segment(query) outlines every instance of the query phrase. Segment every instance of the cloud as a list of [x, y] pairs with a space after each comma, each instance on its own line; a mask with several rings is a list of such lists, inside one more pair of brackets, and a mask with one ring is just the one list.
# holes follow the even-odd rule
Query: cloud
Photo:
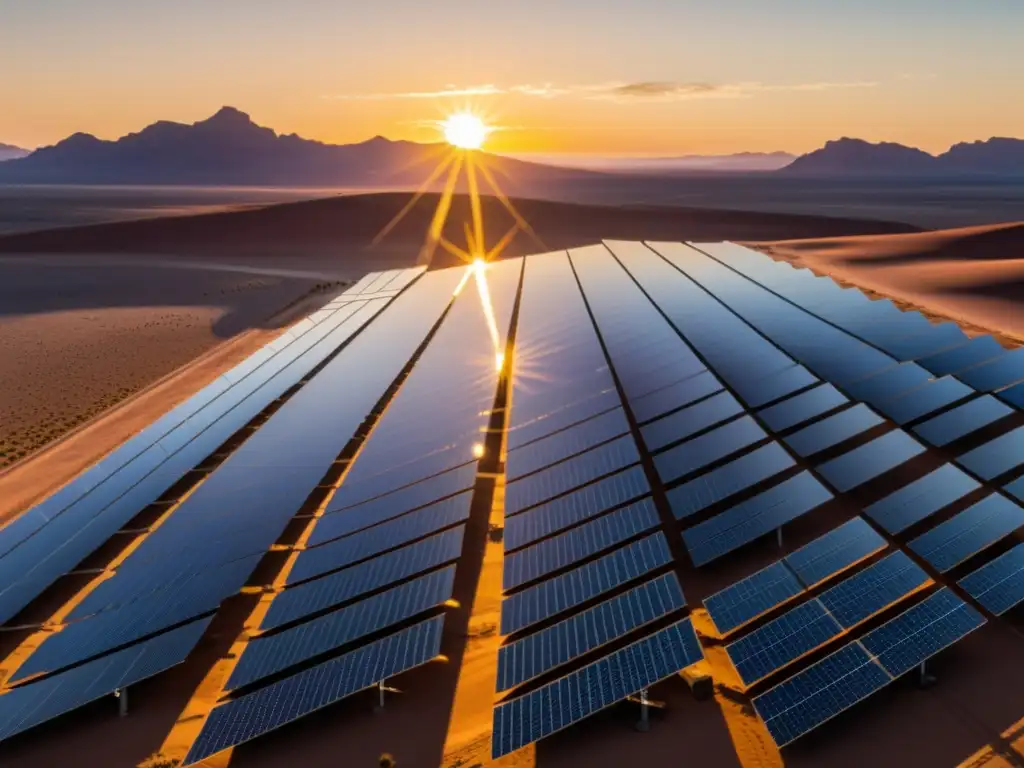
[[475, 86], [461, 87], [450, 85], [435, 91], [382, 93], [327, 94], [324, 98], [331, 100], [367, 100], [365, 101], [420, 99], [438, 99], [477, 96], [488, 96], [499, 95], [507, 91], [493, 84], [484, 84]]

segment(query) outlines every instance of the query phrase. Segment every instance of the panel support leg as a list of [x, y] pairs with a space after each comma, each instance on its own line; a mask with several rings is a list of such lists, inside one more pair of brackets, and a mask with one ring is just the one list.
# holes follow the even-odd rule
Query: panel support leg
[[636, 725], [636, 729], [641, 732], [648, 732], [650, 727], [649, 720], [649, 705], [647, 688], [640, 691], [640, 702], [641, 712], [640, 719]]
[[923, 689], [929, 688], [937, 682], [936, 678], [927, 672], [926, 661], [920, 664], [919, 669], [919, 687]]
[[119, 703], [119, 716], [123, 718], [127, 716], [128, 712], [128, 688], [118, 688], [120, 689], [115, 689], [114, 694]]
[[778, 548], [781, 549], [783, 548], [783, 535], [782, 528], [781, 526], [776, 529], [777, 536], [777, 540]]
[[378, 683], [378, 703], [375, 710], [379, 712], [384, 710], [385, 704], [385, 693], [386, 689], [385, 682], [383, 680]]

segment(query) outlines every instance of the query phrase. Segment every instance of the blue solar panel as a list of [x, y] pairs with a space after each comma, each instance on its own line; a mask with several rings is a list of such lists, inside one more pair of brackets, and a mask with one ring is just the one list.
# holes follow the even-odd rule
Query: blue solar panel
[[272, 629], [307, 615], [336, 606], [355, 598], [455, 560], [462, 554], [463, 527], [454, 529], [359, 565], [287, 589], [275, 597], [262, 623], [262, 629]]
[[589, 519], [605, 511], [651, 492], [642, 466], [635, 466], [617, 474], [611, 476], [520, 514], [506, 518], [503, 539], [506, 551], [510, 551]]
[[287, 578], [287, 584], [294, 584], [366, 559], [464, 521], [468, 518], [472, 494], [466, 493], [453, 498], [461, 503], [442, 504], [432, 505], [353, 535], [300, 551]]
[[1001, 399], [1019, 408], [1024, 409], [1024, 383], [1020, 383], [999, 392], [996, 395]]
[[508, 597], [501, 604], [501, 635], [508, 635], [587, 601], [671, 562], [671, 557], [666, 540], [661, 533], [657, 533], [613, 552], [593, 562]]
[[719, 514], [705, 522], [683, 531], [683, 538], [694, 564], [698, 566], [705, 564], [776, 529], [828, 501], [833, 496], [808, 472], [804, 472], [770, 489]]
[[974, 394], [973, 390], [956, 379], [949, 377], [944, 377], [929, 382], [895, 399], [880, 401], [876, 407], [899, 425], [903, 425], [932, 413], [953, 403]]
[[818, 470], [838, 491], [844, 492], [864, 483], [894, 468], [924, 451], [924, 447], [904, 432], [895, 430], [821, 465]]
[[528, 694], [499, 705], [494, 711], [492, 746], [492, 757], [496, 759], [557, 732], [613, 704], [639, 692], [699, 661], [703, 654], [689, 619], [685, 619]]
[[1000, 495], [991, 495], [910, 542], [909, 547], [941, 572], [947, 571], [1024, 525], [1024, 508]]
[[508, 484], [505, 497], [505, 515], [512, 515], [533, 506], [639, 461], [639, 454], [632, 436], [625, 436], [567, 461]]
[[833, 386], [826, 383], [758, 412], [760, 417], [772, 431], [782, 431], [832, 410], [849, 401]]
[[252, 740], [351, 695], [436, 658], [440, 653], [443, 618], [439, 616], [339, 657], [318, 665], [247, 695], [214, 708], [182, 763], [189, 766], [224, 750]]
[[655, 456], [655, 464], [662, 480], [668, 482], [693, 472], [768, 437], [750, 416], [745, 416]]
[[105, 657], [100, 658], [41, 681], [10, 690], [0, 697], [0, 740], [4, 740], [130, 685], [140, 682], [184, 661], [207, 628], [210, 618], [186, 625]]
[[616, 437], [626, 434], [630, 428], [623, 409], [619, 408], [529, 444], [529, 446], [508, 452], [505, 464], [506, 470], [506, 477], [509, 482], [582, 452]]
[[977, 391], [990, 392], [1008, 386], [1024, 379], [1024, 349], [1020, 348], [1007, 352], [996, 359], [962, 371], [957, 374], [958, 378]]
[[848, 384], [847, 389], [855, 398], [869, 402], [876, 403], [895, 398], [904, 393], [921, 386], [932, 378], [932, 374], [915, 363], [911, 362], [898, 365], [864, 379]]
[[1019, 427], [961, 456], [957, 462], [984, 480], [990, 480], [1024, 463], [1024, 427]]
[[683, 407], [722, 390], [722, 384], [710, 371], [704, 371], [639, 398], [631, 402], [633, 412], [638, 422], [644, 423], [672, 410]]
[[864, 509], [864, 513], [892, 535], [900, 532], [980, 487], [979, 483], [953, 465], [946, 464]]
[[866, 405], [862, 403], [806, 427], [783, 440], [800, 456], [807, 457], [838, 444], [882, 423], [883, 419], [875, 413]]
[[930, 371], [936, 376], [952, 374], [978, 364], [999, 357], [1007, 351], [992, 337], [987, 335], [973, 338], [967, 344], [917, 360], [919, 364]]
[[740, 639], [728, 645], [726, 650], [744, 685], [749, 686], [784, 667], [840, 634], [842, 628], [818, 600], [812, 600], [796, 607]]
[[649, 450], [656, 451], [731, 418], [744, 412], [743, 406], [728, 392], [722, 392], [707, 399], [652, 422], [643, 427], [641, 431], [645, 442]]
[[738, 386], [737, 390], [747, 404], [753, 408], [759, 407], [787, 396], [797, 391], [818, 383], [817, 377], [801, 365], [794, 365], [759, 380], [753, 381], [745, 386]]
[[795, 551], [785, 558], [785, 562], [805, 586], [809, 588], [868, 556], [885, 548], [886, 542], [866, 521], [858, 517], [844, 524]]
[[672, 489], [667, 495], [674, 516], [678, 519], [689, 517], [710, 506], [776, 475], [795, 465], [791, 456], [777, 443], [770, 443], [731, 462]]
[[821, 602], [844, 628], [851, 628], [929, 582], [927, 574], [902, 551], [897, 551], [864, 570], [844, 580], [820, 595]]
[[550, 627], [499, 649], [497, 683], [497, 692], [505, 691], [541, 675], [685, 606], [685, 600], [676, 575], [668, 573]]
[[944, 446], [958, 439], [1000, 419], [1014, 412], [1013, 409], [989, 395], [984, 395], [927, 421], [914, 428], [915, 433], [933, 445]]
[[870, 657], [859, 643], [854, 642], [844, 647], [817, 663], [752, 700], [753, 707], [764, 723], [777, 746], [782, 747], [811, 731], [889, 683], [891, 679], [883, 667]]
[[795, 576], [781, 560], [704, 599], [703, 604], [719, 632], [724, 635], [736, 630], [771, 609], [802, 593], [803, 588]]
[[537, 416], [524, 420], [517, 420], [517, 410], [513, 409], [512, 420], [507, 433], [507, 446], [509, 451], [519, 448], [531, 442], [607, 411], [621, 406], [621, 400], [609, 377], [606, 388], [582, 398], [579, 391], [565, 393], [580, 398], [568, 403], [555, 401], [551, 410]]
[[451, 599], [454, 581], [455, 565], [421, 577], [378, 595], [272, 635], [253, 639], [246, 646], [225, 687], [230, 690], [242, 687], [418, 615]]
[[995, 615], [1001, 615], [1024, 600], [1024, 544], [1019, 544], [959, 581], [959, 585], [985, 608]]
[[510, 590], [591, 556], [610, 547], [660, 525], [660, 519], [652, 500], [648, 497], [562, 534], [533, 545], [516, 553], [506, 556], [504, 560], [503, 589]]
[[958, 325], [951, 323], [942, 323], [919, 333], [879, 342], [879, 346], [899, 360], [918, 360], [966, 344], [968, 339]]
[[1020, 501], [1024, 501], [1024, 476], [1006, 485], [1004, 489], [1006, 492], [1012, 495]]
[[943, 588], [928, 598], [865, 636], [861, 641], [865, 648], [874, 655], [887, 672], [895, 678], [916, 667], [935, 654], [959, 640], [985, 623], [985, 617], [947, 589]]

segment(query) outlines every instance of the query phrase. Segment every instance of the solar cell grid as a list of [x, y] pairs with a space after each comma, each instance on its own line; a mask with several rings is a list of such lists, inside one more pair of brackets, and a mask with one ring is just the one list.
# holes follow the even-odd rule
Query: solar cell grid
[[901, 364], [887, 369], [864, 379], [847, 384], [846, 388], [855, 398], [872, 403], [877, 403], [895, 398], [902, 394], [921, 386], [933, 378], [931, 373], [915, 363], [911, 362]]
[[897, 551], [866, 569], [844, 580], [820, 595], [820, 601], [844, 628], [850, 629], [871, 616], [929, 582], [928, 575], [902, 551]]
[[539, 414], [527, 416], [527, 410], [522, 407], [523, 395], [513, 395], [513, 406], [507, 433], [507, 446], [509, 451], [522, 447], [531, 442], [620, 406], [621, 402], [618, 393], [614, 388], [610, 376], [601, 388], [582, 398], [579, 391], [567, 391], [565, 396], [573, 398], [568, 404], [565, 399], [552, 402]]
[[700, 660], [704, 655], [688, 618], [651, 635], [522, 697], [500, 704], [494, 711], [492, 746], [492, 758], [496, 759], [563, 729], [676, 673]]
[[941, 572], [947, 571], [1024, 525], [1024, 508], [1000, 495], [991, 495], [908, 543], [911, 549], [925, 559]]
[[784, 441], [800, 456], [807, 457], [838, 444], [882, 423], [885, 421], [865, 404], [860, 403], [803, 429], [785, 438]]
[[503, 589], [509, 590], [588, 557], [634, 536], [659, 526], [660, 520], [652, 500], [648, 497], [572, 530], [507, 556], [504, 560]]
[[802, 586], [790, 569], [780, 560], [766, 568], [704, 599], [703, 603], [719, 632], [724, 635], [735, 630], [776, 606], [803, 592]]
[[962, 455], [957, 462], [984, 480], [991, 480], [1015, 468], [1024, 463], [1024, 425]]
[[670, 572], [550, 627], [499, 649], [498, 661], [497, 692], [505, 691], [558, 667], [588, 652], [685, 606], [685, 599], [676, 576]]
[[968, 339], [957, 324], [952, 323], [942, 323], [925, 330], [905, 336], [880, 341], [879, 346], [887, 352], [902, 361], [917, 360], [950, 350], [968, 343]]
[[759, 407], [790, 395], [820, 382], [817, 377], [801, 365], [794, 365], [760, 379], [742, 384], [736, 389], [747, 404], [752, 407]]
[[826, 383], [760, 411], [759, 416], [774, 432], [782, 431], [828, 412], [849, 401], [833, 385]]
[[1024, 542], [1014, 547], [960, 580], [959, 585], [994, 615], [1001, 615], [1024, 600]]
[[666, 483], [689, 474], [754, 444], [768, 436], [750, 416], [745, 416], [654, 456], [654, 461], [661, 479]]
[[1012, 386], [998, 392], [997, 395], [1000, 399], [1017, 407], [1024, 410], [1024, 383], [1020, 383]]
[[505, 464], [507, 481], [512, 481], [627, 433], [630, 427], [624, 412], [620, 407], [580, 424], [536, 441], [526, 446], [508, 452]]
[[838, 491], [844, 492], [860, 485], [896, 467], [924, 451], [924, 447], [901, 430], [894, 430], [836, 458], [821, 465], [818, 470]]
[[181, 765], [192, 765], [224, 750], [251, 740], [342, 699], [431, 660], [439, 655], [443, 617], [436, 617], [337, 658], [318, 665], [247, 695], [214, 708]]
[[1024, 379], [1024, 350], [1020, 348], [1007, 352], [996, 359], [962, 371], [956, 375], [961, 380], [978, 391], [989, 392], [1008, 386]]
[[744, 412], [743, 406], [728, 392], [721, 392], [705, 400], [663, 417], [644, 426], [641, 431], [645, 442], [649, 450], [656, 451], [740, 414]]
[[915, 432], [932, 445], [943, 446], [994, 422], [1014, 412], [1013, 409], [989, 395], [984, 395], [925, 422], [914, 428]]
[[724, 387], [711, 371], [704, 371], [667, 386], [631, 401], [632, 410], [638, 422], [644, 423], [670, 411], [689, 405], [703, 398], [721, 391]]
[[666, 540], [660, 532], [621, 548], [597, 560], [508, 597], [501, 604], [501, 635], [509, 635], [589, 600], [671, 562], [671, 557]]
[[865, 514], [890, 533], [895, 534], [900, 532], [980, 487], [979, 483], [953, 465], [946, 464], [864, 509]]
[[1005, 353], [1005, 349], [991, 335], [973, 337], [969, 342], [952, 349], [917, 360], [920, 365], [930, 371], [936, 376], [954, 374], [965, 369], [1000, 356]]
[[785, 558], [785, 562], [805, 586], [809, 588], [862, 559], [887, 547], [886, 540], [861, 518], [857, 517], [793, 552]]
[[1013, 496], [1020, 501], [1024, 501], [1024, 476], [1006, 485], [1004, 489], [1005, 491]]

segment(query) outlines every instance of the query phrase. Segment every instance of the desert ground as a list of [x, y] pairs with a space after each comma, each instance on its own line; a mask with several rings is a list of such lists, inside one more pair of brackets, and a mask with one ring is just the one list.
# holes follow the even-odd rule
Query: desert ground
[[[363, 271], [414, 264], [435, 199], [428, 198], [377, 248], [370, 242], [402, 206], [402, 196], [374, 195], [168, 219], [103, 225], [0, 238], [0, 428], [9, 467], [0, 477], [0, 522], [58, 486], [139, 428], [250, 353]], [[924, 694], [907, 679], [891, 686], [780, 754], [742, 696], [731, 691], [725, 654], [712, 638], [704, 638], [707, 660], [719, 684], [713, 701], [696, 701], [678, 678], [661, 683], [651, 694], [668, 705], [647, 734], [635, 733], [636, 707], [622, 704], [499, 764], [503, 768], [652, 764], [755, 767], [1024, 765], [1024, 747], [1017, 743], [1024, 710], [1024, 620], [1014, 617], [988, 625], [942, 655], [934, 669], [942, 685]], [[1024, 318], [1011, 287], [1023, 280], [1024, 224], [927, 233], [904, 223], [688, 209], [606, 209], [526, 201], [517, 204], [537, 236], [519, 235], [508, 255], [593, 243], [602, 238], [750, 242], [778, 257], [976, 327], [1024, 338]], [[455, 589], [459, 604], [448, 609], [442, 660], [402, 676], [385, 712], [372, 712], [374, 694], [368, 691], [234, 751], [230, 766], [372, 766], [381, 752], [394, 753], [401, 768], [456, 768], [491, 764], [486, 736], [492, 699], [502, 547], [487, 537], [487, 522], [501, 519], [502, 482], [480, 476]], [[108, 699], [0, 745], [0, 764], [12, 767], [73, 764], [131, 768], [174, 743], [175, 723], [198, 688], [217, 682], [213, 664], [227, 653], [257, 598], [245, 593], [226, 601], [203, 641], [182, 667], [133, 688], [134, 712], [127, 723], [116, 718], [116, 703]], [[781, 556], [773, 542], [762, 541], [718, 565], [685, 571], [682, 584], [690, 605]], [[846, 520], [894, 488], [869, 482], [852, 501], [834, 503], [786, 528], [785, 550], [790, 552]], [[495, 200], [485, 210], [492, 243], [508, 227]], [[457, 233], [469, 212], [464, 200], [457, 200], [450, 234]], [[222, 755], [207, 762], [210, 768], [229, 764]]]

